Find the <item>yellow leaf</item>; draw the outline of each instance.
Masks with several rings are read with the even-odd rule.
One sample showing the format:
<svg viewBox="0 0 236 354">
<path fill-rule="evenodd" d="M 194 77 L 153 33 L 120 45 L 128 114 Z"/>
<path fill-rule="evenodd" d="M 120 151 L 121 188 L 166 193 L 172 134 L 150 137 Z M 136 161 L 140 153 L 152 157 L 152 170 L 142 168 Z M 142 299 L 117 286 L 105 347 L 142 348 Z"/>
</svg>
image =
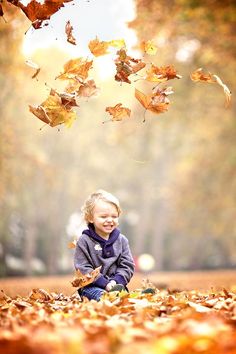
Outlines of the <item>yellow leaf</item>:
<svg viewBox="0 0 236 354">
<path fill-rule="evenodd" d="M 157 48 L 155 44 L 150 40 L 146 41 L 143 41 L 140 46 L 142 51 L 147 54 L 150 55 L 155 55 L 157 51 Z"/>
</svg>

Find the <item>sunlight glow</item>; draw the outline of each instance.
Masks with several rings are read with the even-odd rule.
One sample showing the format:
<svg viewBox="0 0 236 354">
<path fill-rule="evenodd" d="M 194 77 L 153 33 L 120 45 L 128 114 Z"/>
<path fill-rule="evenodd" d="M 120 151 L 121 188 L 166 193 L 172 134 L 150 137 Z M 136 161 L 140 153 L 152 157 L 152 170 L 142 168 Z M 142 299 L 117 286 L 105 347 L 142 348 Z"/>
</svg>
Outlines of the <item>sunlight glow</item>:
<svg viewBox="0 0 236 354">
<path fill-rule="evenodd" d="M 72 57 L 86 56 L 91 58 L 92 56 L 88 48 L 89 41 L 97 37 L 101 40 L 106 41 L 116 39 L 124 39 L 126 43 L 129 53 L 133 54 L 132 47 L 136 45 L 137 41 L 136 33 L 132 29 L 128 28 L 127 23 L 135 18 L 136 14 L 134 0 L 119 0 L 113 1 L 107 0 L 91 1 L 89 2 L 85 0 L 79 1 L 75 1 L 75 3 L 68 3 L 55 14 L 51 18 L 48 26 L 35 30 L 32 26 L 25 36 L 22 48 L 24 55 L 28 58 L 34 54 L 38 49 L 45 48 L 56 47 L 67 53 Z M 99 77 L 105 80 L 114 74 L 114 63 L 109 59 L 110 55 L 96 59 Z M 73 45 L 67 42 L 65 31 L 65 26 L 68 19 L 73 27 L 73 34 L 76 39 L 77 45 Z"/>
</svg>

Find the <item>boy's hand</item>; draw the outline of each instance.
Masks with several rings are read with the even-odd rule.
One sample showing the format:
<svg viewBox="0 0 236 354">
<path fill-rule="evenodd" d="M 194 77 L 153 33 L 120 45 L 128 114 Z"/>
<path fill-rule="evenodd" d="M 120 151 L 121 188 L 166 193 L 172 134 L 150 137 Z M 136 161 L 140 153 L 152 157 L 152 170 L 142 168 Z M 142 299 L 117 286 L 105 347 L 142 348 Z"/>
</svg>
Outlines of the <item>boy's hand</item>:
<svg viewBox="0 0 236 354">
<path fill-rule="evenodd" d="M 115 280 L 111 280 L 107 285 L 105 289 L 105 290 L 109 292 L 112 288 L 115 284 L 116 286 L 116 281 Z"/>
</svg>

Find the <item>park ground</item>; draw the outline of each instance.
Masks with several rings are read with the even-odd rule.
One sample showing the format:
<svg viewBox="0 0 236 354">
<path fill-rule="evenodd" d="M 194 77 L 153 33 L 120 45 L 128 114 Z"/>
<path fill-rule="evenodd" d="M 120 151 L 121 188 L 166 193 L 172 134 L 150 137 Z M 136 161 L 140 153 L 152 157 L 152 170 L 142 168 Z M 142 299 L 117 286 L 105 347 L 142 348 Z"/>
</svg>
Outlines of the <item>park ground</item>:
<svg viewBox="0 0 236 354">
<path fill-rule="evenodd" d="M 220 290 L 224 288 L 229 290 L 236 291 L 236 270 L 219 270 L 215 271 L 205 271 L 183 272 L 159 272 L 142 274 L 137 272 L 129 284 L 129 289 L 133 290 L 142 288 L 143 282 L 149 280 L 156 288 L 163 289 L 165 288 L 173 290 L 191 290 L 195 289 L 202 290 L 209 290 L 211 289 Z M 66 295 L 72 295 L 76 289 L 72 287 L 71 282 L 74 276 L 72 275 L 60 276 L 34 277 L 20 277 L 4 278 L 0 279 L 0 290 L 2 290 L 9 296 L 13 297 L 18 295 L 25 296 L 34 288 L 42 288 L 50 292 L 62 293 Z"/>
</svg>

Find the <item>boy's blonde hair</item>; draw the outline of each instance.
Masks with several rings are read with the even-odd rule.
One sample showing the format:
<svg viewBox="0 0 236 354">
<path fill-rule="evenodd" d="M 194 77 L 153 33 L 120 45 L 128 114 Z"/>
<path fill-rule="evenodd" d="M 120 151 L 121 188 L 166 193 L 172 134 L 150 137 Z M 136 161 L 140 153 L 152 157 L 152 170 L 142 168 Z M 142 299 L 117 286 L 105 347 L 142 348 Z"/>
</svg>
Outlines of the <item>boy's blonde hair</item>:
<svg viewBox="0 0 236 354">
<path fill-rule="evenodd" d="M 102 200 L 109 203 L 114 204 L 117 209 L 118 213 L 118 217 L 121 213 L 121 209 L 120 206 L 119 201 L 115 196 L 110 193 L 100 189 L 90 195 L 86 200 L 84 204 L 81 209 L 84 219 L 87 224 L 89 224 L 89 220 L 92 216 L 92 213 L 95 205 L 98 200 Z"/>
</svg>

